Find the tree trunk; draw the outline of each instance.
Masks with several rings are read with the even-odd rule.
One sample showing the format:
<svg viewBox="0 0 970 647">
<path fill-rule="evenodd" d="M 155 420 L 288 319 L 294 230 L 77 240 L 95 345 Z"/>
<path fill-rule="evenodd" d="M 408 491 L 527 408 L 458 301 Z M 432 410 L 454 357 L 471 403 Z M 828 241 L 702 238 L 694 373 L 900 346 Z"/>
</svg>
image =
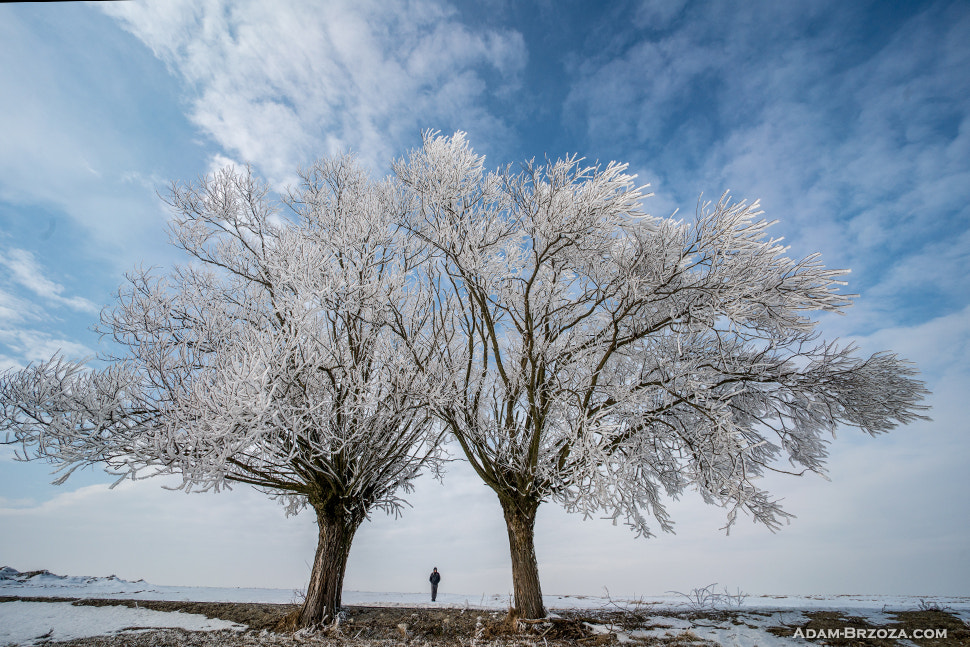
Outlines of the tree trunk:
<svg viewBox="0 0 970 647">
<path fill-rule="evenodd" d="M 334 621 L 341 605 L 341 596 L 344 576 L 353 537 L 361 522 L 344 514 L 334 513 L 322 508 L 316 509 L 318 529 L 318 544 L 304 603 L 299 613 L 297 624 L 299 628 L 316 626 Z"/>
<path fill-rule="evenodd" d="M 527 500 L 501 500 L 509 537 L 512 566 L 515 612 L 518 617 L 525 619 L 537 619 L 545 617 L 536 556 L 534 546 L 534 528 L 538 502 Z"/>
</svg>

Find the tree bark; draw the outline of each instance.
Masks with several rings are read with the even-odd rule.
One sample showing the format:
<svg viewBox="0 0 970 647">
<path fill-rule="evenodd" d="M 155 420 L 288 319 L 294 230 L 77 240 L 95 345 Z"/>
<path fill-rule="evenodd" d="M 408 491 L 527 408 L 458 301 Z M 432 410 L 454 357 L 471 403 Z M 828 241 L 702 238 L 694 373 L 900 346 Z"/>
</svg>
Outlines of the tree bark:
<svg viewBox="0 0 970 647">
<path fill-rule="evenodd" d="M 500 499 L 508 530 L 512 566 L 514 597 L 514 612 L 521 619 L 537 619 L 545 617 L 546 613 L 543 604 L 537 562 L 534 545 L 534 529 L 538 502 L 529 500 Z"/>
<path fill-rule="evenodd" d="M 318 529 L 318 544 L 304 603 L 299 613 L 297 624 L 299 628 L 316 626 L 334 621 L 341 606 L 341 596 L 344 576 L 353 537 L 361 521 L 349 517 L 349 515 L 336 513 L 321 508 L 316 510 Z"/>
</svg>

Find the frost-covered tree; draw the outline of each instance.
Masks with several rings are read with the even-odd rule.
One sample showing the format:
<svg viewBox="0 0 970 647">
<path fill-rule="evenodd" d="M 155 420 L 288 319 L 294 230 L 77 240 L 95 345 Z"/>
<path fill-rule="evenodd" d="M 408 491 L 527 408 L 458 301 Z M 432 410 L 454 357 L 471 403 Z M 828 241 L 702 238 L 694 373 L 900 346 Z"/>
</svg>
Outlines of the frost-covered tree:
<svg viewBox="0 0 970 647">
<path fill-rule="evenodd" d="M 301 184 L 278 204 L 252 172 L 228 169 L 190 185 L 173 185 L 168 201 L 173 208 L 173 243 L 191 258 L 166 276 L 150 270 L 130 274 L 114 305 L 103 310 L 100 329 L 122 350 L 102 357 L 98 370 L 61 357 L 0 376 L 1 429 L 6 429 L 6 442 L 22 444 L 24 457 L 42 457 L 59 464 L 67 476 L 79 466 L 101 464 L 121 479 L 177 474 L 185 491 L 217 490 L 233 483 L 248 484 L 282 501 L 290 514 L 308 505 L 316 513 L 319 541 L 298 625 L 309 626 L 331 620 L 339 607 L 347 557 L 358 525 L 376 508 L 397 514 L 403 501 L 399 497 L 425 467 L 438 470 L 440 436 L 425 404 L 436 391 L 435 344 L 425 337 L 425 317 L 436 312 L 410 275 L 422 261 L 422 246 L 396 226 L 409 206 L 393 181 L 371 182 L 350 157 L 320 162 L 301 175 Z M 387 325 L 391 316 L 407 345 Z"/>
<path fill-rule="evenodd" d="M 638 535 L 651 536 L 650 516 L 662 531 L 673 531 L 664 500 L 695 489 L 706 502 L 726 507 L 728 529 L 740 510 L 774 530 L 790 516 L 757 482 L 766 470 L 825 472 L 827 435 L 839 425 L 854 426 L 873 436 L 920 417 L 925 390 L 912 365 L 887 352 L 858 358 L 852 346 L 819 341 L 812 312 L 839 312 L 852 301 L 838 292 L 844 270 L 826 270 L 815 254 L 799 261 L 789 258 L 778 239 L 769 238 L 757 205 L 724 198 L 701 206 L 692 222 L 650 217 L 640 210 L 644 195 L 622 164 L 590 167 L 575 158 L 488 173 L 460 132 L 451 138 L 426 134 L 423 147 L 397 163 L 395 172 L 419 203 L 407 225 L 436 251 L 425 273 L 430 283 L 460 307 L 439 319 L 440 334 L 460 338 L 448 358 L 455 396 L 433 406 L 481 479 L 497 493 L 508 526 L 516 612 L 530 619 L 544 615 L 533 536 L 537 508 L 548 500 L 586 516 L 601 514 L 628 523 Z"/>
</svg>

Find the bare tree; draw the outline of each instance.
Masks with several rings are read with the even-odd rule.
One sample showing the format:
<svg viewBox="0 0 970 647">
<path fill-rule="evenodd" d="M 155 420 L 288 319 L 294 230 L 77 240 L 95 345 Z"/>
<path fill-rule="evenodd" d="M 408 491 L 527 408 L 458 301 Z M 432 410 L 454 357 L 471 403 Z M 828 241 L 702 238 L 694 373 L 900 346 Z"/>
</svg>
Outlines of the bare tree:
<svg viewBox="0 0 970 647">
<path fill-rule="evenodd" d="M 268 189 L 248 171 L 225 170 L 193 186 L 173 185 L 168 200 L 174 211 L 173 243 L 193 259 L 167 276 L 140 270 L 120 289 L 116 304 L 102 313 L 100 329 L 123 349 L 120 354 L 102 357 L 105 366 L 96 371 L 61 357 L 0 376 L 1 429 L 7 430 L 7 441 L 23 444 L 24 457 L 40 456 L 60 464 L 67 476 L 80 465 L 103 464 L 120 479 L 178 473 L 185 491 L 217 490 L 230 483 L 247 483 L 285 503 L 289 514 L 309 505 L 315 512 L 319 529 L 318 544 L 299 626 L 309 626 L 332 620 L 341 603 L 341 590 L 351 541 L 361 522 L 376 508 L 397 514 L 403 502 L 399 497 L 424 467 L 439 468 L 440 432 L 424 405 L 437 388 L 433 366 L 436 342 L 424 336 L 425 317 L 436 312 L 410 275 L 424 259 L 412 236 L 395 227 L 409 207 L 392 180 L 372 183 L 350 158 L 320 162 L 302 174 L 302 185 L 284 199 L 292 218 L 270 199 Z M 390 314 L 409 342 L 405 348 L 389 327 Z"/>
<path fill-rule="evenodd" d="M 912 365 L 887 352 L 860 359 L 851 347 L 820 341 L 810 313 L 849 307 L 852 298 L 838 292 L 844 270 L 826 270 L 816 255 L 793 261 L 776 239 L 769 238 L 757 205 L 729 199 L 700 205 L 693 223 L 649 217 L 640 209 L 644 195 L 622 164 L 588 167 L 574 157 L 542 165 L 526 163 L 522 172 L 487 172 L 460 132 L 451 138 L 428 133 L 421 148 L 396 164 L 395 172 L 418 200 L 408 227 L 433 247 L 436 256 L 424 272 L 430 285 L 459 308 L 436 321 L 441 333 L 465 340 L 450 350 L 448 375 L 454 376 L 454 397 L 433 406 L 482 480 L 497 493 L 508 526 L 516 612 L 529 619 L 544 616 L 533 535 L 537 509 L 542 502 L 555 501 L 569 511 L 626 521 L 638 535 L 651 536 L 649 516 L 666 532 L 674 528 L 663 501 L 695 488 L 706 502 L 726 507 L 728 529 L 742 510 L 774 531 L 789 515 L 756 481 L 767 470 L 825 472 L 826 438 L 839 425 L 851 425 L 873 435 L 921 417 L 925 390 Z"/>
</svg>

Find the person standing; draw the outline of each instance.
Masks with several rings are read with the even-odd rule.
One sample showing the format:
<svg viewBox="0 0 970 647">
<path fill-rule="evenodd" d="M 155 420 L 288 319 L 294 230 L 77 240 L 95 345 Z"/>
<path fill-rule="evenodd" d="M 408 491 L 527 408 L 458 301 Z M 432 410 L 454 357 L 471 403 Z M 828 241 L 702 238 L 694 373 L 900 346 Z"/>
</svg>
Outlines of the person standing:
<svg viewBox="0 0 970 647">
<path fill-rule="evenodd" d="M 438 585 L 441 579 L 440 573 L 439 573 L 437 568 L 435 567 L 432 572 L 430 576 L 429 580 L 431 584 L 431 596 L 432 602 L 436 600 Z"/>
</svg>

